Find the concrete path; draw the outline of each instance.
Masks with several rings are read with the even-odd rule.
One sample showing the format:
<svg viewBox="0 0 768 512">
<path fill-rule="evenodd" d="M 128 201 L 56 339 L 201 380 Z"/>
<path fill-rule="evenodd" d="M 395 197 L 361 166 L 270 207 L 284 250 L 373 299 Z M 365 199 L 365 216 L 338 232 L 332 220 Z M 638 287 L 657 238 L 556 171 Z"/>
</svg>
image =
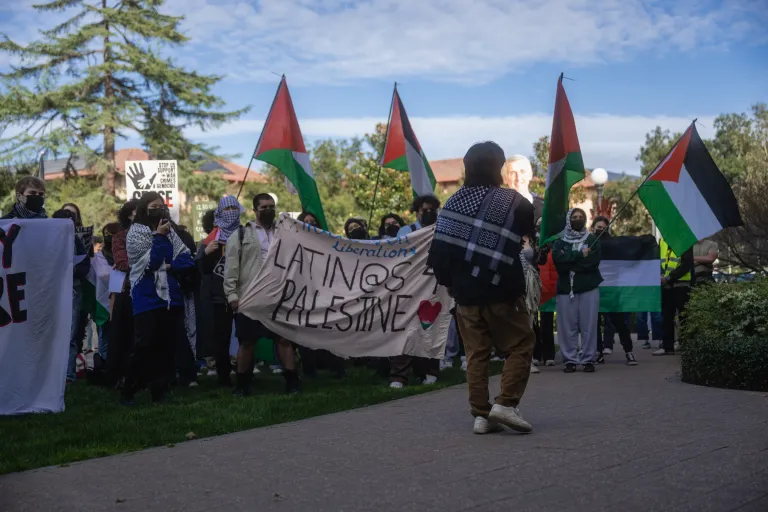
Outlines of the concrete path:
<svg viewBox="0 0 768 512">
<path fill-rule="evenodd" d="M 713 511 L 768 512 L 768 394 L 693 387 L 679 382 L 677 357 L 651 358 L 647 351 L 638 351 L 640 367 L 624 367 L 622 353 L 615 354 L 594 374 L 563 375 L 558 366 L 533 376 L 521 410 L 534 427 L 534 434 L 473 435 L 463 386 L 360 410 L 130 454 L 0 477 L 0 511 L 33 511 L 289 511 L 505 511 Z"/>
</svg>

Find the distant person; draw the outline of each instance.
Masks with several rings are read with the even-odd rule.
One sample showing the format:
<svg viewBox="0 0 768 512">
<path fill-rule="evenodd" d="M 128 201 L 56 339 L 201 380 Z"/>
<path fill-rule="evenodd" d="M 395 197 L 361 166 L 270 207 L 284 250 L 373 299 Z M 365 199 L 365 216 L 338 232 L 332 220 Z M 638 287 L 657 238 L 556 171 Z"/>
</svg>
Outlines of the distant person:
<svg viewBox="0 0 768 512">
<path fill-rule="evenodd" d="M 406 225 L 403 219 L 398 215 L 394 213 L 389 213 L 382 217 L 378 231 L 378 239 L 389 239 L 396 238 L 400 229 L 401 228 Z"/>
<path fill-rule="evenodd" d="M 717 242 L 709 239 L 704 239 L 695 244 L 693 248 L 694 268 L 694 281 L 696 285 L 708 283 L 714 283 L 714 265 L 718 258 L 719 254 L 719 248 Z"/>
<path fill-rule="evenodd" d="M 344 231 L 346 237 L 352 240 L 367 240 L 370 238 L 367 224 L 362 218 L 352 217 L 345 222 Z"/>
<path fill-rule="evenodd" d="M 30 176 L 26 176 L 17 181 L 15 188 L 15 195 L 16 201 L 11 209 L 2 219 L 10 219 L 14 218 L 27 219 L 31 219 L 48 218 L 44 207 L 46 188 L 44 181 L 36 177 Z"/>
<path fill-rule="evenodd" d="M 418 220 L 415 223 L 404 226 L 398 231 L 397 236 L 405 236 L 425 226 L 435 224 L 437 219 L 439 210 L 441 205 L 440 200 L 435 196 L 431 194 L 427 194 L 416 197 L 413 201 L 411 208 L 411 212 L 415 214 Z"/>
<path fill-rule="evenodd" d="M 675 318 L 677 314 L 682 321 L 685 309 L 689 300 L 693 276 L 694 261 L 693 248 L 688 249 L 685 253 L 678 257 L 663 238 L 660 241 L 662 299 L 663 347 L 651 353 L 655 356 L 672 355 L 676 352 L 675 327 Z"/>
<path fill-rule="evenodd" d="M 535 341 L 526 300 L 526 284 L 520 256 L 523 236 L 534 237 L 534 212 L 530 202 L 514 190 L 500 188 L 502 181 L 501 171 L 505 161 L 504 151 L 492 141 L 473 145 L 464 157 L 465 183 L 447 202 L 439 216 L 427 263 L 433 270 L 438 283 L 447 287 L 457 304 L 457 319 L 467 355 L 467 379 L 471 412 L 475 419 L 473 430 L 477 435 L 497 432 L 505 425 L 519 432 L 532 432 L 532 426 L 523 419 L 517 408 L 528 383 Z M 493 349 L 505 358 L 501 381 L 501 390 L 493 406 L 489 403 L 488 368 Z M 477 250 L 467 250 L 471 241 L 478 241 Z"/>
<path fill-rule="evenodd" d="M 298 216 L 297 220 L 304 223 L 314 227 L 320 227 L 316 216 L 310 212 L 304 211 Z"/>
</svg>

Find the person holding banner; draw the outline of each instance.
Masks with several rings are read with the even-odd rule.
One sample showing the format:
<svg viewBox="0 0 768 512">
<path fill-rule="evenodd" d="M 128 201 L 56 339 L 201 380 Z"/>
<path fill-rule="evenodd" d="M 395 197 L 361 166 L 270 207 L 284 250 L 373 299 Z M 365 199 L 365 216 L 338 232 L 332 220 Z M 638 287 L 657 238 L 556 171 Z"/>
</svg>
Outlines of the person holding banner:
<svg viewBox="0 0 768 512">
<path fill-rule="evenodd" d="M 473 430 L 477 435 L 501 431 L 503 425 L 522 433 L 532 432 L 532 426 L 524 420 L 517 409 L 528 383 L 536 336 L 531 326 L 529 309 L 526 303 L 526 282 L 521 261 L 522 240 L 524 236 L 534 237 L 534 210 L 530 202 L 513 189 L 502 188 L 502 168 L 505 162 L 504 152 L 495 142 L 484 142 L 473 145 L 464 157 L 465 183 L 446 203 L 438 218 L 434 237 L 427 262 L 439 284 L 448 288 L 457 304 L 457 318 L 467 357 L 467 378 L 471 411 L 475 419 Z M 505 358 L 501 381 L 501 390 L 493 406 L 489 402 L 489 364 L 493 348 Z"/>
<path fill-rule="evenodd" d="M 33 219 L 48 218 L 44 207 L 46 187 L 43 180 L 33 176 L 27 176 L 22 178 L 17 182 L 15 187 L 16 197 L 16 202 L 9 212 L 1 218 L 4 219 L 11 219 L 15 218 L 26 219 Z"/>
<path fill-rule="evenodd" d="M 172 228 L 163 198 L 157 192 L 146 192 L 140 200 L 137 207 L 135 221 L 131 226 L 127 236 L 127 252 L 131 271 L 129 275 L 133 305 L 135 341 L 128 365 L 126 379 L 121 396 L 121 404 L 128 406 L 133 405 L 135 394 L 149 384 L 152 401 L 157 402 L 163 401 L 169 385 L 170 370 L 173 366 L 174 350 L 180 336 L 185 337 L 184 310 L 184 301 L 180 284 L 177 277 L 179 272 L 195 267 L 189 250 Z"/>
</svg>

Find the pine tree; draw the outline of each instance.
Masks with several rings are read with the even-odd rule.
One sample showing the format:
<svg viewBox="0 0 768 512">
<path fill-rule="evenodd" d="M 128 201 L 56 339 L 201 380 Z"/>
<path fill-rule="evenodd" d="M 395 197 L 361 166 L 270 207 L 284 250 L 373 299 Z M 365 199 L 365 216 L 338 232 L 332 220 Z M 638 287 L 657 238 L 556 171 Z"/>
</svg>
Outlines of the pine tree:
<svg viewBox="0 0 768 512">
<path fill-rule="evenodd" d="M 6 155 L 28 152 L 31 146 L 84 156 L 103 176 L 103 186 L 114 195 L 116 177 L 114 160 L 116 139 L 132 133 L 139 133 L 151 155 L 163 158 L 176 158 L 195 155 L 199 158 L 213 158 L 211 149 L 191 142 L 184 136 L 183 129 L 193 126 L 206 130 L 242 115 L 247 109 L 222 112 L 223 102 L 210 91 L 220 76 L 202 75 L 175 65 L 171 59 L 161 56 L 165 49 L 178 47 L 188 40 L 178 29 L 183 18 L 160 13 L 163 0 L 54 0 L 34 7 L 42 14 L 71 10 L 77 12 L 70 19 L 43 33 L 41 39 L 24 46 L 16 43 L 3 34 L 0 39 L 0 49 L 18 58 L 22 64 L 0 75 L 0 129 L 14 126 L 21 133 L 0 142 L 0 151 Z"/>
</svg>

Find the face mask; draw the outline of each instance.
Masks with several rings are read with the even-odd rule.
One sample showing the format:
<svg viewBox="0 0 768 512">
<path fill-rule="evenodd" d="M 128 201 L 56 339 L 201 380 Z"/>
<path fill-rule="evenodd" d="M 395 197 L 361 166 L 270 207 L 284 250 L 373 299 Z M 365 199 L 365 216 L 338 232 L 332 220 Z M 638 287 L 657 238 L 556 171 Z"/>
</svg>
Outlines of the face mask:
<svg viewBox="0 0 768 512">
<path fill-rule="evenodd" d="M 436 210 L 429 210 L 422 213 L 421 218 L 421 222 L 422 226 L 429 226 L 435 224 L 437 220 L 438 214 Z"/>
<path fill-rule="evenodd" d="M 397 225 L 393 224 L 387 224 L 385 227 L 385 234 L 388 236 L 392 237 L 396 237 L 398 233 L 400 228 Z"/>
<path fill-rule="evenodd" d="M 362 240 L 367 238 L 367 233 L 365 229 L 361 227 L 359 227 L 354 229 L 349 232 L 349 236 L 348 238 L 355 240 Z"/>
<path fill-rule="evenodd" d="M 148 209 L 147 214 L 147 216 L 153 219 L 160 219 L 165 217 L 165 213 L 163 208 L 156 208 L 154 209 Z"/>
<path fill-rule="evenodd" d="M 275 210 L 265 210 L 258 213 L 259 221 L 263 227 L 269 227 L 273 224 L 276 214 Z"/>
<path fill-rule="evenodd" d="M 577 220 L 575 221 L 571 221 L 571 228 L 576 231 L 581 231 L 584 229 L 585 225 L 585 221 L 583 220 Z"/>
<path fill-rule="evenodd" d="M 44 204 L 44 197 L 36 195 L 25 196 L 26 200 L 24 205 L 27 209 L 35 213 L 39 213 L 43 210 Z"/>
</svg>

